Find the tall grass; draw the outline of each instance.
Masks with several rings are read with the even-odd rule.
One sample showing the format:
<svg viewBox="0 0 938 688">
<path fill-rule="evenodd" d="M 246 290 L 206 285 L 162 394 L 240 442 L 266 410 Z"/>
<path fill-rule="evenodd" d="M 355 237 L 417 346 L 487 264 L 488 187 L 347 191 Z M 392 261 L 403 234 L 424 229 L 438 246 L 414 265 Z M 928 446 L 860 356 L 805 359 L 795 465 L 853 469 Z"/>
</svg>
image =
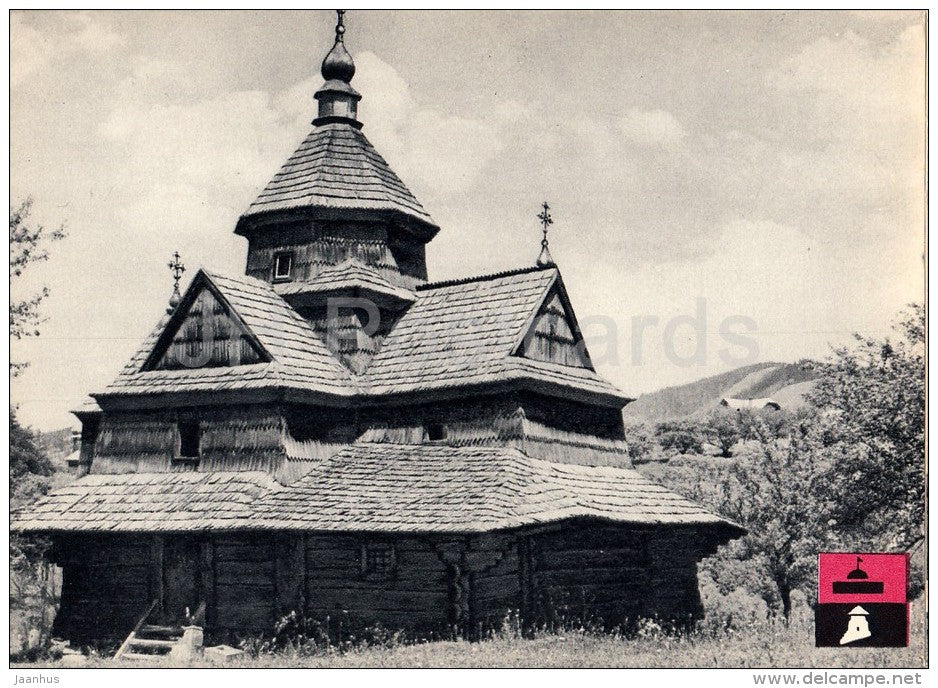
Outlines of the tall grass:
<svg viewBox="0 0 938 688">
<path fill-rule="evenodd" d="M 815 648 L 813 621 L 808 612 L 795 614 L 788 624 L 776 617 L 750 618 L 725 628 L 702 626 L 686 632 L 669 632 L 652 621 L 645 621 L 630 635 L 600 632 L 586 627 L 538 633 L 532 638 L 522 638 L 516 624 L 510 623 L 481 642 L 439 641 L 407 644 L 392 636 L 379 644 L 339 647 L 324 645 L 312 651 L 301 651 L 293 645 L 274 652 L 260 652 L 256 656 L 246 655 L 224 665 L 235 668 L 273 668 L 296 667 L 322 668 L 483 667 L 583 667 L 776 668 L 828 667 L 857 668 L 922 667 L 927 664 L 925 645 L 926 617 L 923 601 L 912 604 L 911 643 L 909 648 Z M 111 659 L 91 659 L 86 666 L 102 668 L 115 665 Z M 174 666 L 165 660 L 152 666 Z M 192 666 L 206 666 L 209 662 L 202 660 Z"/>
</svg>

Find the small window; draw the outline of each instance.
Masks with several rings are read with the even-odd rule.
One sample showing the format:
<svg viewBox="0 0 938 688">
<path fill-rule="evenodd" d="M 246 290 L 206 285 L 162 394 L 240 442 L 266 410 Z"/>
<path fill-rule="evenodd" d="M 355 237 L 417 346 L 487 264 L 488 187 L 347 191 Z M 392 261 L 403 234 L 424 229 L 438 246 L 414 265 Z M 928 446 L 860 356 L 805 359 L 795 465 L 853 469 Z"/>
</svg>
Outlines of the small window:
<svg viewBox="0 0 938 688">
<path fill-rule="evenodd" d="M 378 578 L 387 578 L 393 576 L 396 570 L 396 553 L 392 544 L 384 542 L 372 542 L 363 546 L 361 553 L 361 563 L 362 573 L 365 577 Z"/>
<path fill-rule="evenodd" d="M 200 455 L 200 427 L 198 421 L 187 421 L 178 423 L 179 439 L 179 458 L 186 459 L 198 459 Z"/>
<path fill-rule="evenodd" d="M 441 441 L 447 439 L 447 429 L 445 424 L 439 423 L 430 423 L 425 426 L 425 433 L 427 441 Z"/>
<path fill-rule="evenodd" d="M 292 277 L 293 252 L 275 253 L 274 262 L 274 279 L 279 280 L 286 280 Z"/>
</svg>

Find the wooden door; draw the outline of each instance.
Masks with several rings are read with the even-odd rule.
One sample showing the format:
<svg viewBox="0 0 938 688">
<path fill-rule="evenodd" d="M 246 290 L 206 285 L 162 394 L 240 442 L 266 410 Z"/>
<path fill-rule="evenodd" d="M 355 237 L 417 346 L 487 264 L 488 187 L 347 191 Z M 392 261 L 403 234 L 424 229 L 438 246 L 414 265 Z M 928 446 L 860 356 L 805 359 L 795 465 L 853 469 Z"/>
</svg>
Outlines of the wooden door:
<svg viewBox="0 0 938 688">
<path fill-rule="evenodd" d="M 164 599 L 163 614 L 166 621 L 172 623 L 183 623 L 186 619 L 186 608 L 190 614 L 195 614 L 201 600 L 200 569 L 200 544 L 197 538 L 176 536 L 170 536 L 166 538 L 164 554 Z"/>
</svg>

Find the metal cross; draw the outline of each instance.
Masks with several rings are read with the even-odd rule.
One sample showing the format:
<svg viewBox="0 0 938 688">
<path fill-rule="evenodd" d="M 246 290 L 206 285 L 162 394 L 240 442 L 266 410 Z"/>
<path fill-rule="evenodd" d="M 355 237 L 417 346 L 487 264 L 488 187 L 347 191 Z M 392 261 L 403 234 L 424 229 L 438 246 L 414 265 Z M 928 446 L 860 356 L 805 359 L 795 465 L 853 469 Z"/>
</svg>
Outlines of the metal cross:
<svg viewBox="0 0 938 688">
<path fill-rule="evenodd" d="M 174 284 L 174 292 L 178 293 L 179 289 L 179 283 L 182 276 L 186 269 L 184 265 L 180 260 L 180 255 L 178 251 L 173 253 L 172 260 L 167 264 L 173 274 Z"/>
<path fill-rule="evenodd" d="M 339 42 L 343 41 L 343 35 L 345 31 L 344 22 L 344 15 L 347 10 L 336 10 L 337 15 L 336 36 L 336 41 Z"/>
<path fill-rule="evenodd" d="M 537 215 L 538 219 L 541 221 L 543 234 L 542 242 L 542 246 L 546 248 L 548 243 L 547 235 L 549 226 L 554 223 L 549 212 L 550 208 L 547 202 L 545 201 L 542 206 L 543 208 L 542 212 Z"/>
</svg>

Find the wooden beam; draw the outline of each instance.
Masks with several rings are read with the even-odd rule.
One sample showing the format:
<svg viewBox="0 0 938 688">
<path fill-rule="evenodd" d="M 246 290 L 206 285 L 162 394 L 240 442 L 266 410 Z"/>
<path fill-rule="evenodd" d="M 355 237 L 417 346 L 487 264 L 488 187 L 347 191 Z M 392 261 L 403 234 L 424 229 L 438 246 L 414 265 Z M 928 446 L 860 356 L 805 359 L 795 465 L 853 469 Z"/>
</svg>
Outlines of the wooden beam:
<svg viewBox="0 0 938 688">
<path fill-rule="evenodd" d="M 165 544 L 164 537 L 160 535 L 152 535 L 150 541 L 149 574 L 149 583 L 150 599 L 154 601 L 155 605 L 154 609 L 160 619 L 164 621 L 164 603 L 165 599 L 164 588 L 164 548 Z"/>
<path fill-rule="evenodd" d="M 214 551 L 214 537 L 208 534 L 200 543 L 200 575 L 201 599 L 205 606 L 205 627 L 213 627 L 216 619 L 216 609 Z"/>
</svg>

